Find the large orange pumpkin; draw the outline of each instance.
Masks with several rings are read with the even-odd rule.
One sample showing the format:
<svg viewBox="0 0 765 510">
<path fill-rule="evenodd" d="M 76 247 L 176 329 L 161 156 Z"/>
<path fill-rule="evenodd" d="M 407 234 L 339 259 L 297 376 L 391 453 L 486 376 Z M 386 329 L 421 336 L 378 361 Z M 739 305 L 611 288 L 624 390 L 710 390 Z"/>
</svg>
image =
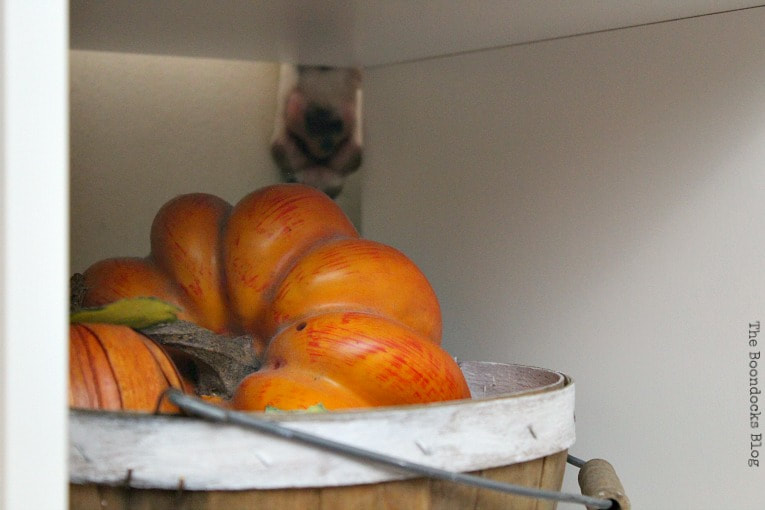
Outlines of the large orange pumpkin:
<svg viewBox="0 0 765 510">
<path fill-rule="evenodd" d="M 264 369 L 243 383 L 233 402 L 240 408 L 261 409 L 270 404 L 283 409 L 302 408 L 321 402 L 328 408 L 339 408 L 410 403 L 467 398 L 470 393 L 455 362 L 440 348 L 441 320 L 438 298 L 423 273 L 401 251 L 361 237 L 343 212 L 327 195 L 313 188 L 296 184 L 281 184 L 263 188 L 248 195 L 233 207 L 218 197 L 200 193 L 178 196 L 160 209 L 151 228 L 151 253 L 145 258 L 122 258 L 102 260 L 84 271 L 85 306 L 101 305 L 127 297 L 154 296 L 181 307 L 180 317 L 222 334 L 252 334 L 259 354 L 271 342 L 265 354 Z M 386 352 L 375 356 L 347 354 L 349 342 Z M 346 343 L 335 341 L 333 335 L 342 330 Z M 319 364 L 317 358 L 345 361 Z M 315 358 L 304 359 L 309 351 Z"/>
<path fill-rule="evenodd" d="M 107 324 L 70 324 L 69 407 L 108 410 L 128 410 L 150 412 L 155 410 L 162 392 L 169 388 L 184 389 L 184 384 L 173 363 L 161 347 L 148 338 L 126 326 Z M 175 411 L 175 407 L 164 400 L 159 407 L 159 411 Z"/>
</svg>

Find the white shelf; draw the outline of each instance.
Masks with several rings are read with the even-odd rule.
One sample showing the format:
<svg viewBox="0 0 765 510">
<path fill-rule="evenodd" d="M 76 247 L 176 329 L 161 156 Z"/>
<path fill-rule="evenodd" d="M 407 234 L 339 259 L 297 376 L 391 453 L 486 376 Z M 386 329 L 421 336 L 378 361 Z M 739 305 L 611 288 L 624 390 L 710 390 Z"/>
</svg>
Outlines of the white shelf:
<svg viewBox="0 0 765 510">
<path fill-rule="evenodd" d="M 294 62 L 308 64 L 375 66 L 498 47 L 704 15 L 763 5 L 763 0 L 567 0 L 389 0 L 378 2 L 359 0 L 308 0 L 274 1 L 234 0 L 223 2 L 204 0 L 101 0 L 70 0 L 70 48 L 77 49 L 185 56 Z"/>
</svg>

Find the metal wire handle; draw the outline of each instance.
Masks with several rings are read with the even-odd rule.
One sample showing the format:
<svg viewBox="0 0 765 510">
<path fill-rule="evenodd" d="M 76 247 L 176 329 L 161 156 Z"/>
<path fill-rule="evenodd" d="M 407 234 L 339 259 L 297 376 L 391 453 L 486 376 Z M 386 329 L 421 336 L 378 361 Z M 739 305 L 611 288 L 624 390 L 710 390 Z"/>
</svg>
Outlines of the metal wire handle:
<svg viewBox="0 0 765 510">
<path fill-rule="evenodd" d="M 585 505 L 589 508 L 606 509 L 614 509 L 614 500 L 598 498 L 584 495 L 545 490 L 500 482 L 478 476 L 444 470 L 346 444 L 287 427 L 277 422 L 261 419 L 250 414 L 232 411 L 185 394 L 175 389 L 169 389 L 163 394 L 168 400 L 187 413 L 213 421 L 234 424 L 274 435 L 283 438 L 298 441 L 345 455 L 370 461 L 429 478 L 443 480 L 526 497 L 575 503 Z M 568 462 L 579 467 L 585 463 L 581 460 L 569 455 Z"/>
</svg>

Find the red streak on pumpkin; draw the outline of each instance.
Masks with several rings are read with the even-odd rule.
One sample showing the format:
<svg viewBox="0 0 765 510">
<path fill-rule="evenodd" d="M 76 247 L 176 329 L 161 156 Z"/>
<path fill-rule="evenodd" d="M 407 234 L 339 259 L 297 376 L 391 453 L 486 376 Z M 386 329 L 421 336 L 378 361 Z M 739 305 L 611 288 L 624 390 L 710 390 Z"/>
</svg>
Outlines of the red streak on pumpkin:
<svg viewBox="0 0 765 510">
<path fill-rule="evenodd" d="M 193 295 L 201 299 L 204 295 L 199 279 L 194 279 L 190 284 L 184 287 L 185 290 L 189 295 Z"/>
<path fill-rule="evenodd" d="M 180 254 L 184 257 L 188 257 L 187 251 L 184 248 L 179 242 L 174 240 L 173 244 Z M 182 258 L 180 256 L 176 254 L 177 259 L 178 259 Z"/>
<path fill-rule="evenodd" d="M 285 197 L 273 203 L 270 208 L 266 209 L 263 214 L 264 218 L 263 223 L 272 221 L 278 224 L 293 219 L 290 217 L 295 211 L 299 211 L 299 207 L 297 205 L 302 199 L 302 197 L 294 197 Z"/>
<path fill-rule="evenodd" d="M 322 273 L 326 270 L 349 273 L 350 275 L 351 271 L 349 271 L 353 266 L 351 262 L 352 258 L 347 253 L 339 252 L 330 252 L 322 254 L 321 263 L 317 266 L 316 271 Z"/>
<path fill-rule="evenodd" d="M 253 273 L 251 264 L 241 260 L 239 257 L 235 257 L 231 262 L 232 269 L 238 276 L 238 281 L 242 283 L 242 285 L 252 288 L 256 288 L 259 277 L 258 273 Z"/>
</svg>

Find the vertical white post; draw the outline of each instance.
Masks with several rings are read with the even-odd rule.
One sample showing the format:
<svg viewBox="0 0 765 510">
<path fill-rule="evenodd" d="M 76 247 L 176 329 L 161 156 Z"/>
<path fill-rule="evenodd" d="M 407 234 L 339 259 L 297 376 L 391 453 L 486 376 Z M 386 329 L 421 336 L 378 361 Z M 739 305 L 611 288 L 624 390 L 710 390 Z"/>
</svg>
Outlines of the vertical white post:
<svg viewBox="0 0 765 510">
<path fill-rule="evenodd" d="M 65 0 L 0 0 L 0 182 L 0 508 L 7 510 L 47 509 L 61 510 L 67 507 L 67 396 L 68 201 L 68 4 Z"/>
</svg>

